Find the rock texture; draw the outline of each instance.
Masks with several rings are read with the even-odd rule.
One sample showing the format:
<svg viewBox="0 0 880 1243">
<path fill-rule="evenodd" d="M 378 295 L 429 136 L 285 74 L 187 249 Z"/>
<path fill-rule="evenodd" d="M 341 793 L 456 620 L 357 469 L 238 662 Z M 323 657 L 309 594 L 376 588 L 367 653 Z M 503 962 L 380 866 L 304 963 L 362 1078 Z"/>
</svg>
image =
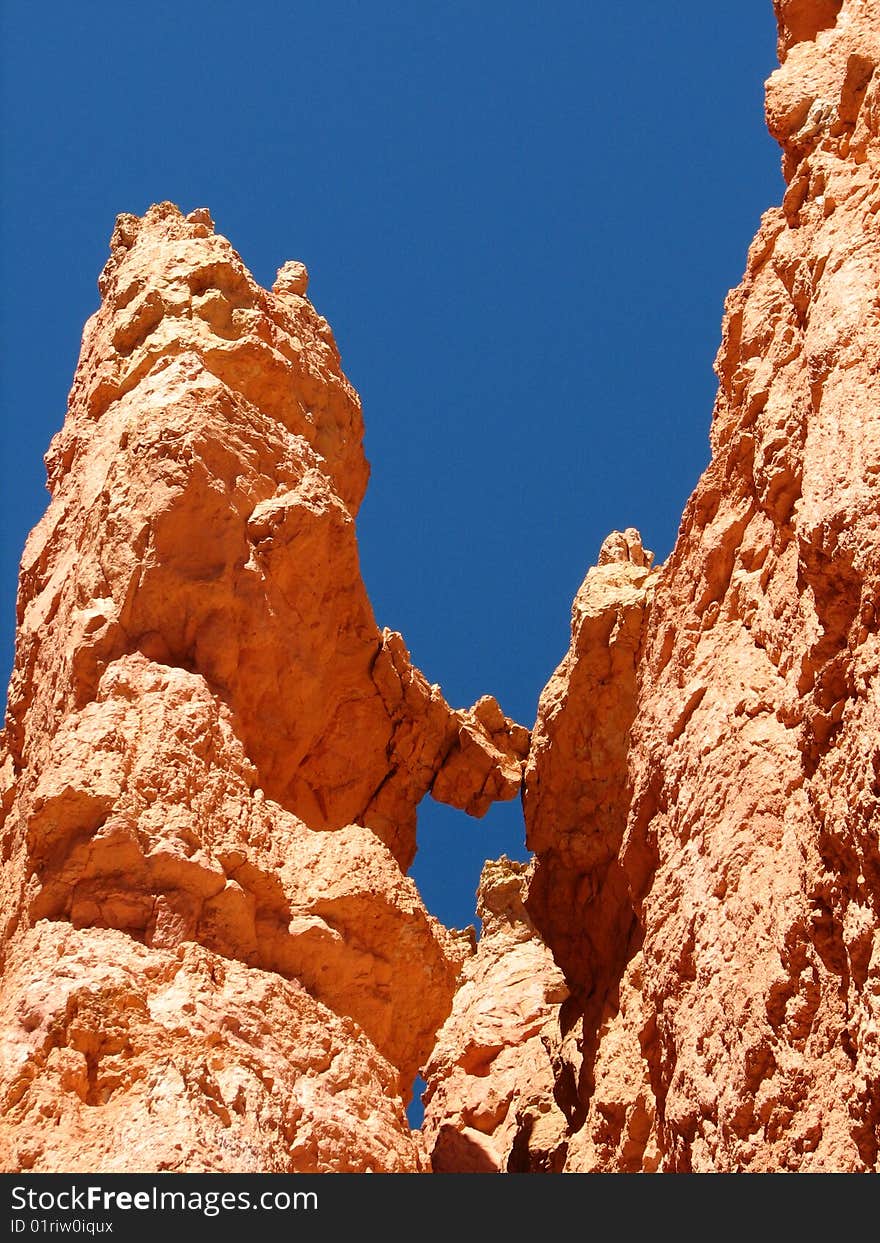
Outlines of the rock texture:
<svg viewBox="0 0 880 1243">
<path fill-rule="evenodd" d="M 678 541 L 668 564 L 652 572 L 634 531 L 612 536 L 574 603 L 571 649 L 541 698 L 525 785 L 526 830 L 537 860 L 524 905 L 535 932 L 551 949 L 573 995 L 544 1026 L 554 1071 L 553 1098 L 568 1116 L 563 1165 L 567 1171 L 880 1170 L 880 680 L 880 231 L 880 7 L 875 0 L 776 0 L 781 64 L 766 86 L 768 126 L 782 146 L 787 189 L 782 206 L 767 213 L 750 251 L 743 284 L 729 295 L 717 368 L 720 384 L 712 426 L 712 461 L 685 510 Z M 458 995 L 441 1037 L 438 1091 L 453 1083 L 446 1067 L 463 1060 L 483 999 Z M 483 1098 L 470 1078 L 443 1105 L 462 1135 L 495 1101 L 497 1075 L 489 1069 Z M 520 1064 L 506 1045 L 504 1082 L 530 1075 L 531 1037 L 523 1037 Z M 528 1167 L 545 1169 L 543 1152 Z"/>
<path fill-rule="evenodd" d="M 435 1172 L 524 1172 L 531 1168 L 558 1170 L 565 1152 L 566 1119 L 555 1104 L 553 1058 L 559 1042 L 559 1006 L 569 996 L 564 977 L 529 919 L 523 904 L 531 869 L 503 858 L 486 864 L 480 882 L 477 912 L 483 924 L 477 954 L 466 962 L 450 1016 L 441 1030 L 424 1074 L 429 1084 L 425 1097 L 424 1140 Z"/>
<path fill-rule="evenodd" d="M 204 210 L 187 216 L 165 203 L 142 218 L 119 217 L 101 280 L 102 306 L 86 327 L 66 421 L 46 456 L 52 503 L 25 548 L 20 579 L 18 644 L 4 738 L 2 927 L 6 1037 L 0 1067 L 4 1105 L 0 1149 L 3 1168 L 70 1169 L 152 1168 L 415 1169 L 419 1153 L 402 1113 L 413 1080 L 447 1014 L 469 942 L 430 918 L 405 871 L 415 852 L 416 806 L 426 791 L 475 815 L 518 792 L 529 738 L 489 697 L 456 712 L 412 664 L 400 635 L 378 629 L 359 572 L 354 517 L 367 480 L 359 399 L 341 372 L 332 333 L 307 299 L 305 266 L 286 263 L 271 293 L 259 288 Z"/>
<path fill-rule="evenodd" d="M 24 550 L 19 601 L 19 637 L 3 750 L 1 1162 L 5 1169 L 624 1171 L 880 1170 L 880 207 L 880 3 L 876 0 L 776 0 L 781 66 L 767 84 L 767 120 L 784 153 L 785 200 L 766 214 L 725 312 L 710 465 L 688 503 L 672 557 L 656 570 L 636 530 L 612 533 L 574 601 L 570 649 L 542 695 L 532 739 L 489 698 L 455 711 L 412 664 L 401 636 L 377 628 L 359 573 L 353 520 L 367 480 L 359 401 L 342 373 L 330 330 L 309 303 L 304 265 L 285 264 L 271 293 L 259 288 L 207 216 L 163 205 L 117 222 L 98 313 L 87 326 L 67 420 L 47 457 L 53 503 Z M 405 871 L 415 851 L 415 807 L 426 791 L 474 814 L 518 791 L 523 771 L 529 866 L 499 860 L 483 869 L 479 947 L 430 918 Z M 417 1068 L 427 1077 L 424 1133 L 410 1135 L 403 1110 Z"/>
<path fill-rule="evenodd" d="M 333 1012 L 297 982 L 272 972 L 254 970 L 190 942 L 171 950 L 145 946 L 126 932 L 42 921 L 16 939 L 6 964 L 4 987 L 4 1168 L 44 1171 L 408 1172 L 418 1167 L 419 1156 L 403 1115 L 395 1068 L 379 1054 L 356 1023 Z"/>
</svg>

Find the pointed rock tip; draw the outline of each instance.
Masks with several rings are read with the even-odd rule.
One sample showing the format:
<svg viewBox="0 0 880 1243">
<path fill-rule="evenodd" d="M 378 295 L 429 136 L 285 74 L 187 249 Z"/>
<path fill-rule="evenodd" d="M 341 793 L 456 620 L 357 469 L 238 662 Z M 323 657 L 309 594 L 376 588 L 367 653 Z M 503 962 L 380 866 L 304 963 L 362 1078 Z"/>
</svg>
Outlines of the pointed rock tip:
<svg viewBox="0 0 880 1243">
<path fill-rule="evenodd" d="M 176 231 L 189 225 L 195 236 L 205 236 L 214 231 L 214 223 L 209 209 L 205 207 L 196 208 L 185 216 L 177 205 L 169 201 L 152 204 L 142 216 L 131 213 L 121 213 L 116 218 L 114 230 L 111 239 L 111 250 L 119 248 L 130 249 L 135 243 L 140 232 L 145 229 L 160 232 L 167 232 L 169 228 Z"/>
<path fill-rule="evenodd" d="M 621 531 L 612 531 L 603 542 L 599 553 L 598 566 L 614 563 L 627 562 L 649 569 L 653 563 L 655 553 L 644 548 L 640 534 L 636 528 L 631 527 Z"/>
<path fill-rule="evenodd" d="M 307 292 L 309 277 L 308 269 L 304 263 L 296 260 L 288 260 L 278 270 L 276 279 L 272 287 L 272 292 L 281 296 L 291 294 L 305 296 Z"/>
<path fill-rule="evenodd" d="M 497 916 L 515 920 L 526 920 L 524 904 L 528 883 L 532 874 L 532 864 L 515 861 L 504 854 L 500 858 L 487 860 L 482 869 L 477 892 L 477 913 L 484 924 L 488 916 Z"/>
<path fill-rule="evenodd" d="M 187 223 L 204 225 L 213 231 L 214 227 L 214 222 L 210 210 L 206 207 L 200 207 L 191 211 L 186 217 Z"/>
</svg>

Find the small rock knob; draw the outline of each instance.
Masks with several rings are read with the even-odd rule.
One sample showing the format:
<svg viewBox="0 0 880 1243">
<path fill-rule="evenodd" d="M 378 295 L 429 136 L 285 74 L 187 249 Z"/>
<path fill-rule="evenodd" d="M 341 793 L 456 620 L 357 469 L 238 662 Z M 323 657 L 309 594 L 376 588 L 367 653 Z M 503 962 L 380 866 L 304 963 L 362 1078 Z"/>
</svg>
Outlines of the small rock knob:
<svg viewBox="0 0 880 1243">
<path fill-rule="evenodd" d="M 308 287 L 309 275 L 305 264 L 291 259 L 279 269 L 273 287 L 273 292 L 278 295 L 292 294 L 305 296 Z"/>
<path fill-rule="evenodd" d="M 206 226 L 208 230 L 213 231 L 214 223 L 209 209 L 205 207 L 201 207 L 193 210 L 188 214 L 186 218 L 189 223 L 193 224 Z"/>
<path fill-rule="evenodd" d="M 639 532 L 634 528 L 627 528 L 624 532 L 614 531 L 606 538 L 601 547 L 598 559 L 599 566 L 619 562 L 628 562 L 643 568 L 650 568 L 653 562 L 654 553 L 649 550 L 644 549 Z"/>
</svg>

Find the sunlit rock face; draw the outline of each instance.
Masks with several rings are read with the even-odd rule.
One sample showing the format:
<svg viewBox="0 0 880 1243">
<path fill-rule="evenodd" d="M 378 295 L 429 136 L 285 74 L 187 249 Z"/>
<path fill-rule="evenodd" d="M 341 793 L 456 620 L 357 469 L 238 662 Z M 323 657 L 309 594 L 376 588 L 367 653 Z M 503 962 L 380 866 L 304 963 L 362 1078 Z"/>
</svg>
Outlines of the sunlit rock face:
<svg viewBox="0 0 880 1243">
<path fill-rule="evenodd" d="M 400 635 L 378 629 L 360 576 L 354 518 L 367 481 L 360 402 L 343 374 L 331 330 L 306 298 L 308 276 L 302 263 L 285 263 L 272 292 L 260 289 L 205 210 L 187 216 L 163 203 L 141 218 L 119 217 L 100 284 L 103 304 L 87 324 L 65 425 L 46 454 L 52 503 L 26 545 L 21 571 L 16 660 L 4 739 L 4 1000 L 9 1027 L 0 1070 L 5 1091 L 3 1162 L 7 1169 L 417 1169 L 421 1157 L 403 1115 L 411 1084 L 449 1010 L 470 941 L 433 920 L 405 872 L 415 852 L 416 807 L 426 791 L 479 817 L 493 800 L 517 795 L 530 736 L 485 695 L 472 709 L 455 711 L 413 665 Z"/>
<path fill-rule="evenodd" d="M 489 696 L 456 710 L 413 664 L 401 635 L 378 628 L 360 574 L 354 519 L 367 482 L 360 400 L 344 376 L 330 329 L 310 303 L 305 265 L 285 263 L 271 292 L 259 287 L 203 209 L 185 217 L 169 203 L 118 220 L 61 430 L 46 455 L 52 503 L 25 546 L 19 592 L 17 645 L 0 769 L 3 817 L 0 1162 L 2 1169 L 489 1172 L 877 1170 L 880 1139 L 880 701 L 880 176 L 880 5 L 874 0 L 776 0 L 781 66 L 767 82 L 767 124 L 782 148 L 787 193 L 764 217 L 724 316 L 710 464 L 686 507 L 674 552 L 659 568 L 633 528 L 609 535 L 573 603 L 570 648 L 542 694 L 531 736 Z M 426 793 L 476 816 L 522 788 L 530 863 L 487 862 L 478 894 L 481 940 L 445 928 L 428 913 L 407 870 L 415 852 L 416 806 Z M 404 1110 L 417 1071 L 426 1079 L 424 1129 L 411 1133 Z"/>
<path fill-rule="evenodd" d="M 665 565 L 653 571 L 635 531 L 612 535 L 573 604 L 571 647 L 541 697 L 523 793 L 528 841 L 537 856 L 523 903 L 531 932 L 551 949 L 571 994 L 544 1023 L 542 1068 L 530 1072 L 534 1035 L 525 1028 L 519 1067 L 511 1039 L 479 1075 L 462 1076 L 477 1024 L 472 1015 L 491 1011 L 499 971 L 482 945 L 434 1051 L 435 1091 L 460 1135 L 459 1158 L 509 1169 L 624 1170 L 877 1170 L 880 1136 L 880 851 L 880 637 L 880 231 L 880 4 L 851 0 L 822 3 L 779 0 L 780 66 L 767 83 L 767 123 L 782 148 L 787 190 L 781 207 L 768 211 L 749 251 L 744 282 L 728 297 L 716 367 L 720 382 L 712 426 L 712 461 L 685 509 L 676 548 Z M 495 1124 L 498 1083 L 544 1082 L 550 1060 L 554 1088 L 544 1091 L 544 1135 L 530 1145 L 525 1108 L 517 1146 Z M 457 1149 L 447 1134 L 437 1159 L 447 1168 Z M 442 1132 L 429 1100 L 432 1135 Z"/>
</svg>

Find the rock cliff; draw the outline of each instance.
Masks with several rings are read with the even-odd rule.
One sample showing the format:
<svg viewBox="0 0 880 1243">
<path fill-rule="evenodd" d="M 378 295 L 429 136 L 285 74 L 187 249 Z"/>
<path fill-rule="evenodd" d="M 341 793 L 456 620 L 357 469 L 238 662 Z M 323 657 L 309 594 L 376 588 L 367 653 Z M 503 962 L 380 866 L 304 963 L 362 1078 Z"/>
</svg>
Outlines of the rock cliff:
<svg viewBox="0 0 880 1243">
<path fill-rule="evenodd" d="M 476 815 L 518 793 L 529 736 L 487 695 L 471 709 L 455 711 L 415 667 L 399 634 L 378 630 L 360 575 L 353 519 L 367 481 L 359 400 L 343 375 L 330 328 L 309 303 L 304 265 L 287 263 L 271 292 L 261 289 L 203 210 L 187 216 L 165 203 L 139 218 L 120 216 L 100 283 L 102 307 L 87 324 L 65 424 L 46 456 L 52 504 L 26 544 L 20 578 L 17 649 L 4 738 L 3 992 L 8 1036 L 2 1056 L 3 1166 L 42 1169 L 166 1168 L 417 1169 L 420 1160 L 402 1108 L 449 1008 L 469 939 L 449 932 L 427 913 L 406 871 L 415 851 L 416 806 L 426 792 Z"/>
<path fill-rule="evenodd" d="M 880 4 L 875 0 L 776 0 L 781 65 L 767 83 L 767 124 L 784 151 L 785 199 L 766 213 L 724 317 L 710 464 L 687 505 L 673 554 L 658 568 L 634 529 L 609 535 L 573 604 L 570 649 L 543 692 L 531 737 L 489 696 L 458 710 L 413 666 L 401 635 L 378 629 L 359 572 L 354 519 L 367 482 L 359 399 L 343 375 L 330 328 L 309 303 L 304 265 L 286 263 L 271 292 L 259 287 L 204 210 L 185 216 L 168 203 L 118 220 L 101 282 L 102 306 L 86 327 L 66 421 L 46 457 L 52 501 L 22 557 L 16 657 L 2 748 L 2 1011 L 0 1163 L 4 1169 L 644 1171 L 880 1170 L 880 232 Z M 415 851 L 416 806 L 426 792 L 477 816 L 522 785 L 530 864 L 486 863 L 477 904 L 484 928 L 478 945 L 430 917 L 406 872 Z M 425 1127 L 411 1135 L 403 1110 L 417 1069 L 427 1079 Z"/>
<path fill-rule="evenodd" d="M 552 1102 L 564 1112 L 552 1166 L 572 1171 L 877 1170 L 880 1138 L 880 680 L 880 231 L 880 6 L 874 0 L 776 1 L 781 65 L 767 83 L 767 118 L 782 151 L 787 188 L 782 205 L 766 213 L 748 255 L 744 281 L 728 298 L 716 369 L 720 382 L 711 431 L 712 461 L 687 505 L 674 552 L 655 572 L 634 531 L 611 536 L 574 602 L 571 648 L 540 699 L 523 800 L 534 871 L 524 902 L 533 945 L 548 944 L 571 992 L 554 1020 L 545 1015 L 540 1083 L 552 1064 Z M 487 1074 L 483 1101 L 473 1077 L 443 1107 L 463 1135 L 476 1117 L 494 1169 L 546 1169 L 547 1146 L 492 1114 L 497 1074 Z M 440 1038 L 439 1087 L 450 1083 L 449 1064 L 465 1065 L 480 998 L 458 996 Z M 503 1082 L 514 1085 L 534 1059 L 524 1032 L 520 1063 L 506 1046 Z M 485 970 L 489 995 L 498 977 Z"/>
</svg>

